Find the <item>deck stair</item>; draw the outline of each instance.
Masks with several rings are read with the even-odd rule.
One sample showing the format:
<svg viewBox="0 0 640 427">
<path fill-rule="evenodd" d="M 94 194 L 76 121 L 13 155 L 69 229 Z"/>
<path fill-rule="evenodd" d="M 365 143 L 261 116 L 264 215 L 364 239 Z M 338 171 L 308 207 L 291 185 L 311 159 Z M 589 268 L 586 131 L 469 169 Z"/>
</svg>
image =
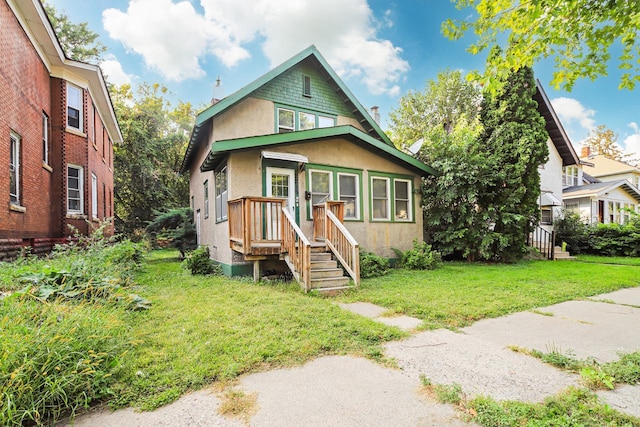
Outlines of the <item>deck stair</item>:
<svg viewBox="0 0 640 427">
<path fill-rule="evenodd" d="M 312 247 L 311 258 L 311 276 L 310 274 L 311 289 L 315 290 L 319 292 L 333 294 L 351 288 L 349 284 L 351 280 L 350 277 L 344 275 L 344 271 L 338 265 L 337 261 L 333 259 L 331 252 L 325 251 L 324 247 Z"/>
</svg>

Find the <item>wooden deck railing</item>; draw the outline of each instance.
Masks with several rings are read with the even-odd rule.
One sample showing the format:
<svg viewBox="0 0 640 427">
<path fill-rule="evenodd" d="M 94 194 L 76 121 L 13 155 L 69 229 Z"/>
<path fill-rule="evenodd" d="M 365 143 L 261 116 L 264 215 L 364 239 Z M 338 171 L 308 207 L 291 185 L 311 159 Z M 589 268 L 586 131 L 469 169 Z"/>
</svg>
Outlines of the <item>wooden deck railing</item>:
<svg viewBox="0 0 640 427">
<path fill-rule="evenodd" d="M 335 214 L 331 209 L 326 211 L 326 245 L 333 253 L 353 280 L 355 285 L 359 287 L 360 279 L 359 248 L 358 243 L 348 231 L 340 219 Z"/>
<path fill-rule="evenodd" d="M 344 221 L 344 201 L 326 201 L 326 202 L 312 206 L 313 228 L 313 237 L 315 241 L 325 240 L 326 236 L 326 212 L 329 211 L 333 212 L 340 222 Z"/>
<path fill-rule="evenodd" d="M 288 257 L 286 261 L 299 283 L 303 285 L 305 292 L 311 291 L 311 246 L 309 241 L 295 222 L 290 213 L 283 207 L 282 212 L 283 232 L 282 251 L 287 253 Z"/>
<path fill-rule="evenodd" d="M 229 229 L 230 247 L 246 255 L 264 255 L 280 253 L 283 230 L 283 223 L 282 214 L 285 203 L 283 199 L 263 197 L 244 197 L 228 201 Z"/>
</svg>

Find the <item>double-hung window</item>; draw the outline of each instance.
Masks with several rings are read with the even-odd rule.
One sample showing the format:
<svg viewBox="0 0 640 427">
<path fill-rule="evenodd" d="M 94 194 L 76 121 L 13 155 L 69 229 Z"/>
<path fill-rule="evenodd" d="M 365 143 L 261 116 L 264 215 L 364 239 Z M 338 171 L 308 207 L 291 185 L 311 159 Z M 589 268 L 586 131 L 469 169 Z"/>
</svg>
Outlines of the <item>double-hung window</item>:
<svg viewBox="0 0 640 427">
<path fill-rule="evenodd" d="M 371 221 L 413 222 L 413 212 L 412 181 L 407 178 L 403 178 L 392 176 L 372 176 L 370 182 L 371 204 Z"/>
<path fill-rule="evenodd" d="M 42 138 L 43 160 L 43 164 L 48 165 L 49 163 L 49 134 L 48 130 L 49 126 L 49 118 L 43 111 L 42 116 Z"/>
<path fill-rule="evenodd" d="M 91 175 L 91 196 L 92 204 L 91 208 L 92 212 L 92 218 L 97 220 L 98 216 L 98 180 L 96 175 L 93 172 Z"/>
<path fill-rule="evenodd" d="M 67 213 L 72 214 L 83 214 L 83 167 L 72 165 L 67 165 Z"/>
<path fill-rule="evenodd" d="M 67 126 L 82 131 L 83 127 L 83 102 L 82 89 L 67 82 Z"/>
<path fill-rule="evenodd" d="M 338 199 L 344 202 L 344 219 L 351 219 L 355 220 L 360 219 L 359 186 L 359 175 L 347 173 L 339 173 L 337 174 L 338 178 L 338 188 L 339 192 Z"/>
<path fill-rule="evenodd" d="M 228 216 L 228 208 L 227 204 L 228 198 L 228 189 L 227 170 L 227 166 L 225 165 L 215 173 L 216 207 L 216 221 L 220 221 L 227 220 Z"/>
<path fill-rule="evenodd" d="M 204 185 L 204 217 L 205 219 L 209 217 L 209 184 L 208 180 L 205 180 Z"/>
<path fill-rule="evenodd" d="M 295 128 L 295 111 L 281 108 L 277 108 L 278 120 L 278 133 L 294 132 Z"/>
<path fill-rule="evenodd" d="M 9 164 L 10 178 L 9 190 L 10 200 L 10 204 L 15 205 L 20 205 L 21 202 L 20 197 L 20 151 L 21 137 L 17 134 L 11 131 L 10 136 L 10 160 Z"/>
<path fill-rule="evenodd" d="M 332 174 L 330 171 L 318 170 L 310 170 L 310 184 L 309 186 L 311 194 L 311 202 L 312 206 L 332 199 L 333 192 L 332 191 L 333 186 L 332 179 Z"/>
</svg>

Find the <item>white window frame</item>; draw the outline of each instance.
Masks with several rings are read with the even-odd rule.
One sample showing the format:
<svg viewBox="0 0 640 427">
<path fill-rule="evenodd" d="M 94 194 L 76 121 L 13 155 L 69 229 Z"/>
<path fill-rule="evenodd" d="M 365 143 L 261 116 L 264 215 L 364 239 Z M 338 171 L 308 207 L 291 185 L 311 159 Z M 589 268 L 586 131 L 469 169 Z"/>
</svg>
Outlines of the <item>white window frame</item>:
<svg viewBox="0 0 640 427">
<path fill-rule="evenodd" d="M 317 117 L 317 127 L 320 128 L 334 127 L 336 123 L 336 119 L 335 118 L 326 116 L 319 114 Z M 327 123 L 322 123 L 326 119 Z M 328 121 L 331 121 L 331 123 L 329 126 Z"/>
<path fill-rule="evenodd" d="M 371 206 L 371 221 L 378 221 L 385 222 L 391 221 L 391 179 L 387 177 L 373 176 L 370 179 Z M 374 211 L 375 213 L 374 204 L 374 200 L 386 200 L 386 217 L 374 217 Z M 376 197 L 374 194 L 374 180 L 385 181 L 386 191 L 386 198 Z"/>
<path fill-rule="evenodd" d="M 360 220 L 361 215 L 360 210 L 361 199 L 360 198 L 360 181 L 359 183 L 360 176 L 357 174 L 342 172 L 337 172 L 338 186 L 338 200 L 342 200 L 342 196 L 341 192 L 340 181 L 341 177 L 354 177 L 355 193 L 355 216 L 347 216 L 346 209 L 344 219 L 347 220 Z M 346 197 L 354 197 L 351 195 L 346 195 Z"/>
<path fill-rule="evenodd" d="M 214 176 L 215 182 L 216 211 L 216 222 L 220 222 L 224 221 L 228 219 L 228 208 L 227 204 L 228 198 L 228 171 L 226 164 L 216 171 Z M 221 189 L 220 180 L 223 175 L 224 177 L 224 188 Z"/>
<path fill-rule="evenodd" d="M 92 171 L 91 176 L 91 192 L 92 190 L 91 196 L 92 204 L 91 208 L 92 212 L 92 219 L 98 219 L 98 180 L 96 175 Z"/>
<path fill-rule="evenodd" d="M 76 129 L 81 132 L 83 131 L 83 120 L 84 116 L 83 101 L 83 89 L 78 86 L 72 84 L 67 81 L 67 94 L 66 98 L 67 108 L 66 112 L 67 116 L 67 127 L 74 129 Z M 78 120 L 78 127 L 69 124 L 69 108 L 72 108 L 78 110 L 79 117 Z M 77 96 L 69 96 L 73 91 L 77 91 Z"/>
<path fill-rule="evenodd" d="M 578 184 L 578 168 L 574 166 L 564 166 L 562 172 L 562 182 L 564 186 L 568 187 L 577 186 Z"/>
<path fill-rule="evenodd" d="M 314 204 L 313 200 L 314 195 L 326 195 L 325 201 L 333 200 L 333 172 L 328 170 L 316 169 L 309 169 L 309 185 L 308 187 L 311 194 L 310 203 L 312 207 Z M 317 193 L 313 191 L 313 173 L 319 173 L 328 175 L 329 177 L 328 183 L 329 187 L 329 194 L 323 193 Z"/>
<path fill-rule="evenodd" d="M 20 172 L 21 165 L 20 161 L 21 143 L 21 136 L 11 130 L 10 135 L 10 160 L 9 164 L 10 174 L 10 182 L 12 176 L 14 176 L 15 186 L 15 192 L 11 193 L 11 187 L 9 184 L 10 205 L 20 206 L 21 202 L 21 196 L 20 189 L 21 185 Z"/>
<path fill-rule="evenodd" d="M 298 123 L 298 130 L 305 130 L 314 129 L 316 128 L 317 116 L 316 114 L 303 111 L 299 111 L 297 115 Z M 303 128 L 302 123 L 301 116 L 304 115 L 312 117 L 311 123 L 311 127 L 307 127 Z"/>
<path fill-rule="evenodd" d="M 291 109 L 277 107 L 277 114 L 276 121 L 277 125 L 278 133 L 292 132 L 295 131 L 296 118 L 297 116 L 296 111 Z M 280 112 L 283 111 L 289 112 L 293 114 L 293 126 L 290 127 L 281 125 L 280 120 Z M 284 128 L 284 132 L 280 130 Z"/>
<path fill-rule="evenodd" d="M 67 214 L 78 214 L 82 215 L 84 212 L 84 202 L 83 173 L 83 167 L 77 165 L 69 164 L 67 166 Z M 78 188 L 71 188 L 69 184 L 69 178 L 70 180 L 69 171 L 70 169 L 74 169 L 78 171 Z M 73 209 L 69 208 L 71 200 L 78 200 L 79 209 Z M 70 197 L 70 190 L 77 190 L 79 193 L 79 198 L 74 198 Z"/>
<path fill-rule="evenodd" d="M 42 114 L 42 138 L 43 158 L 43 162 L 45 165 L 49 165 L 49 134 L 48 130 L 49 126 L 49 117 L 44 111 Z"/>
<path fill-rule="evenodd" d="M 541 208 L 541 212 L 540 223 L 543 225 L 552 225 L 553 223 L 553 208 L 550 206 L 542 206 Z M 545 218 L 545 213 L 548 213 L 548 218 L 546 221 Z"/>
<path fill-rule="evenodd" d="M 204 200 L 204 217 L 206 220 L 209 216 L 209 179 L 205 180 L 203 184 Z"/>
<path fill-rule="evenodd" d="M 413 210 L 412 207 L 413 200 L 412 195 L 412 181 L 408 179 L 397 178 L 393 178 L 393 213 L 395 222 L 413 222 L 412 213 Z M 407 218 L 400 218 L 396 216 L 396 211 L 397 203 L 399 200 L 407 202 Z M 397 196 L 395 186 L 397 182 L 401 182 L 406 183 L 407 187 L 407 199 L 399 199 Z"/>
</svg>

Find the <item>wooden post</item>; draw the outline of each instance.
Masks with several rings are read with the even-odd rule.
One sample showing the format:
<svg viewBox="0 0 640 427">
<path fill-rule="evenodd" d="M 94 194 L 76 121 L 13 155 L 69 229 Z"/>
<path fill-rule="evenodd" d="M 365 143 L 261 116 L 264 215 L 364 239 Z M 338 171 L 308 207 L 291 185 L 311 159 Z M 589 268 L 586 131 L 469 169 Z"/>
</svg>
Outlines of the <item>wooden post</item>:
<svg viewBox="0 0 640 427">
<path fill-rule="evenodd" d="M 253 262 L 253 278 L 254 282 L 258 282 L 260 278 L 260 261 L 259 259 L 255 259 Z"/>
</svg>

